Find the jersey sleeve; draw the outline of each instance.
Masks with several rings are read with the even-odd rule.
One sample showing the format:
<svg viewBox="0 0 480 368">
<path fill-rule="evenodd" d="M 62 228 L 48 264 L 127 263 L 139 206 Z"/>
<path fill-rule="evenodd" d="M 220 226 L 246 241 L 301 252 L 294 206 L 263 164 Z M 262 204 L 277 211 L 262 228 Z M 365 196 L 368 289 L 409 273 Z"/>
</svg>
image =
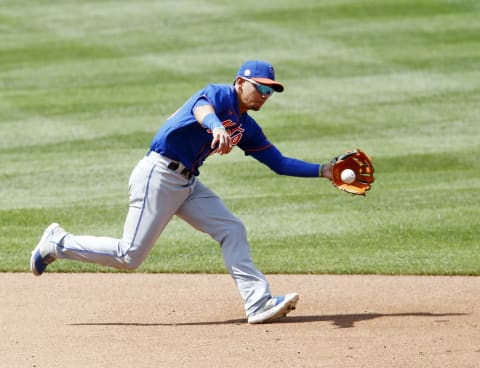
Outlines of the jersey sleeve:
<svg viewBox="0 0 480 368">
<path fill-rule="evenodd" d="M 195 107 L 206 105 L 211 105 L 214 109 L 217 116 L 221 115 L 223 111 L 228 110 L 230 105 L 230 100 L 228 95 L 228 91 L 224 86 L 216 85 L 212 84 L 203 89 L 195 98 L 195 101 L 193 101 L 192 114 Z"/>
<path fill-rule="evenodd" d="M 267 166 L 276 173 L 280 175 L 303 177 L 319 177 L 319 173 L 321 168 L 321 164 L 312 163 L 294 158 L 284 156 L 275 146 L 272 145 L 265 149 L 253 152 L 251 155 L 257 160 Z"/>
</svg>

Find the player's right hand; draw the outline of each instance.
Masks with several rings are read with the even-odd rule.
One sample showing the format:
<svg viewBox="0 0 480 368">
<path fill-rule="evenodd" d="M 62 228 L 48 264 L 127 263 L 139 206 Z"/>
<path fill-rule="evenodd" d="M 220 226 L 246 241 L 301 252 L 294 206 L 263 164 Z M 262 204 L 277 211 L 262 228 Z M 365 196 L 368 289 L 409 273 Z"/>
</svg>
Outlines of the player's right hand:
<svg viewBox="0 0 480 368">
<path fill-rule="evenodd" d="M 231 137 L 223 127 L 213 129 L 212 135 L 213 133 L 213 139 L 211 145 L 212 150 L 214 150 L 214 153 L 218 153 L 221 155 L 230 153 L 233 148 Z"/>
</svg>

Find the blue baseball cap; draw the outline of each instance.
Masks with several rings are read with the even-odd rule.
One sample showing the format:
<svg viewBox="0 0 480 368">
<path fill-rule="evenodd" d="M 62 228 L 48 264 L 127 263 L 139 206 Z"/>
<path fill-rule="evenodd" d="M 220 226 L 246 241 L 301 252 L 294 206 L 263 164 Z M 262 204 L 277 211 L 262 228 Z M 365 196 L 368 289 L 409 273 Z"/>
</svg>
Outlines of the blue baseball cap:
<svg viewBox="0 0 480 368">
<path fill-rule="evenodd" d="M 259 83 L 272 87 L 276 92 L 283 92 L 284 86 L 280 83 L 275 80 L 275 74 L 273 65 L 265 61 L 257 60 L 251 60 L 244 63 L 237 72 L 236 77 L 242 77 L 252 79 Z"/>
</svg>

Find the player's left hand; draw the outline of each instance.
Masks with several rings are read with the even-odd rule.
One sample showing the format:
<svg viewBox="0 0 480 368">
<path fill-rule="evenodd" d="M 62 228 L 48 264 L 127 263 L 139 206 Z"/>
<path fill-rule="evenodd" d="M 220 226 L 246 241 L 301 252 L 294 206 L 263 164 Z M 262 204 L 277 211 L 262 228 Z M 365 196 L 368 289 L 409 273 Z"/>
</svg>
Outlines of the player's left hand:
<svg viewBox="0 0 480 368">
<path fill-rule="evenodd" d="M 366 191 L 370 190 L 371 186 L 375 179 L 374 176 L 374 168 L 371 159 L 364 152 L 359 149 L 355 149 L 339 156 L 337 156 L 331 160 L 331 180 L 333 185 L 346 192 L 356 195 L 361 195 L 365 196 Z M 354 177 L 352 181 L 347 183 L 343 182 L 342 177 L 342 172 L 346 169 L 351 169 L 354 173 Z"/>
<path fill-rule="evenodd" d="M 218 153 L 221 155 L 230 153 L 233 147 L 232 141 L 230 136 L 224 128 L 217 128 L 213 129 L 212 136 L 213 134 L 213 139 L 211 144 L 211 148 L 214 149 L 214 153 Z"/>
</svg>

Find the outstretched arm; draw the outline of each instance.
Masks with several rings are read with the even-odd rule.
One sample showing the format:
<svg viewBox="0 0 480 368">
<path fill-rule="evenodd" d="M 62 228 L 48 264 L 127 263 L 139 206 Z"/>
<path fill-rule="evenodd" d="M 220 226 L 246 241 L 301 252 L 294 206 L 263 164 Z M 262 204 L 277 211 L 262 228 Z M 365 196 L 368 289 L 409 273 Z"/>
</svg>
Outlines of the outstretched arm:
<svg viewBox="0 0 480 368">
<path fill-rule="evenodd" d="M 280 175 L 296 176 L 301 177 L 324 177 L 330 179 L 331 177 L 331 164 L 322 164 L 312 163 L 297 159 L 283 156 L 282 153 L 273 145 L 268 148 L 260 151 L 252 152 L 250 153 L 254 158 L 263 163 L 270 168 L 276 173 Z"/>
</svg>

